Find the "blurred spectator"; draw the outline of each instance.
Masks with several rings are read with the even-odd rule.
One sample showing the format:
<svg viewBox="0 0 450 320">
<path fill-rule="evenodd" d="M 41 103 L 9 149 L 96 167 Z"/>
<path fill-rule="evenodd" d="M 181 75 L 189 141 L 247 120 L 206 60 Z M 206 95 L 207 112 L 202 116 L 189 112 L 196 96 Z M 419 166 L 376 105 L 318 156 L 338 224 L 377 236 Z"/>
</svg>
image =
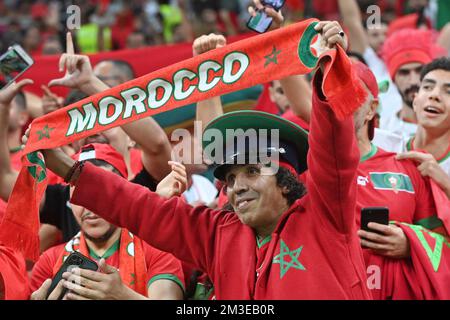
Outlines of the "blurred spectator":
<svg viewBox="0 0 450 320">
<path fill-rule="evenodd" d="M 42 46 L 42 55 L 58 55 L 64 52 L 60 41 L 58 36 L 54 35 L 53 36 L 49 36 L 45 41 Z"/>
<path fill-rule="evenodd" d="M 146 37 L 144 33 L 140 31 L 132 31 L 128 36 L 126 42 L 126 48 L 129 49 L 135 49 L 139 48 L 144 47 L 147 45 Z"/>
</svg>

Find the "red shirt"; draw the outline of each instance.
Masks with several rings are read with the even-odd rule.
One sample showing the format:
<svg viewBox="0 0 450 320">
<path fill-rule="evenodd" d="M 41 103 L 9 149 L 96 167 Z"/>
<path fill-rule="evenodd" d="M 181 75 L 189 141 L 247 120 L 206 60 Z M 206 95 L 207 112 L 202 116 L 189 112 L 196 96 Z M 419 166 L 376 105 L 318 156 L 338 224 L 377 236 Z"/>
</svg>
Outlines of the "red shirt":
<svg viewBox="0 0 450 320">
<path fill-rule="evenodd" d="M 389 208 L 389 221 L 405 222 L 411 224 L 419 224 L 429 229 L 433 229 L 443 225 L 436 215 L 436 210 L 430 184 L 428 179 L 422 177 L 416 166 L 412 161 L 398 160 L 394 159 L 396 154 L 385 151 L 373 145 L 370 153 L 362 158 L 358 170 L 357 185 L 358 183 L 357 213 L 360 213 L 361 208 L 366 207 L 384 206 Z M 358 226 L 360 223 L 360 214 L 356 215 Z"/>
<path fill-rule="evenodd" d="M 423 178 L 412 161 L 400 161 L 395 159 L 395 153 L 387 152 L 372 145 L 372 150 L 361 159 L 358 171 L 357 183 L 358 187 L 357 210 L 356 216 L 358 225 L 360 225 L 360 216 L 361 208 L 368 207 L 380 206 L 389 208 L 389 220 L 419 225 L 431 230 L 443 227 L 443 223 L 437 216 L 436 208 L 430 183 L 428 178 Z M 367 248 L 363 252 L 368 274 L 372 280 L 368 282 L 374 298 L 383 300 L 392 298 L 399 299 L 411 299 L 414 295 L 399 295 L 399 292 L 422 292 L 418 280 L 411 280 L 412 275 L 410 259 L 391 259 L 383 256 L 377 255 Z M 376 270 L 380 270 L 380 282 L 373 281 Z M 403 281 L 408 284 L 408 290 L 401 290 Z"/>
<path fill-rule="evenodd" d="M 193 264 L 200 270 L 204 270 L 213 282 L 217 299 L 370 299 L 371 295 L 366 286 L 365 268 L 354 216 L 356 204 L 356 172 L 359 160 L 359 154 L 355 139 L 352 117 L 342 121 L 337 120 L 327 103 L 323 101 L 314 92 L 308 158 L 309 176 L 306 182 L 308 194 L 294 203 L 281 217 L 265 252 L 260 251 L 261 257 L 257 258 L 257 243 L 254 230 L 241 222 L 234 213 L 214 210 L 200 206 L 193 208 L 177 197 L 166 200 L 142 187 L 130 184 L 123 179 L 87 163 L 78 180 L 71 202 L 89 209 L 117 225 L 125 227 L 151 245 L 164 251 L 173 253 L 179 259 Z M 255 271 L 262 265 L 258 278 Z M 98 185 L 102 186 L 102 192 L 98 192 Z M 162 226 L 155 232 L 155 226 Z M 257 266 L 257 259 L 263 262 Z"/>
<path fill-rule="evenodd" d="M 147 269 L 147 288 L 154 280 L 165 279 L 174 281 L 184 290 L 184 278 L 181 266 L 181 262 L 176 259 L 170 254 L 163 252 L 152 247 L 144 242 L 142 242 Z M 53 271 L 56 264 L 57 260 L 61 255 L 64 249 L 65 243 L 51 248 L 44 252 L 34 266 L 32 271 L 30 287 L 33 292 L 39 288 L 46 279 L 53 277 Z M 116 268 L 119 268 L 119 258 L 118 241 L 109 248 L 104 256 L 106 263 Z M 101 257 L 97 256 L 91 250 L 90 258 L 98 262 Z"/>
</svg>

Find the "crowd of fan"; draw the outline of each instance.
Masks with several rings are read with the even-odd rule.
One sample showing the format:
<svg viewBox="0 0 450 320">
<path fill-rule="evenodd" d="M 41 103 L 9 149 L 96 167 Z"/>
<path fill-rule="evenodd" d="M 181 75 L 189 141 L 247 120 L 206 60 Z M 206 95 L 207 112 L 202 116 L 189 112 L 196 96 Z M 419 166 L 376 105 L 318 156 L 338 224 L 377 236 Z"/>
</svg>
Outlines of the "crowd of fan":
<svg viewBox="0 0 450 320">
<path fill-rule="evenodd" d="M 58 298 L 64 287 L 70 290 L 68 299 L 162 299 L 345 298 L 430 298 L 422 289 L 375 289 L 366 287 L 356 266 L 355 275 L 334 273 L 323 266 L 322 275 L 309 269 L 312 262 L 302 255 L 309 265 L 305 268 L 319 281 L 307 294 L 290 290 L 282 272 L 247 292 L 247 283 L 235 283 L 236 291 L 226 285 L 226 272 L 235 272 L 242 282 L 247 281 L 247 261 L 237 253 L 242 265 L 224 266 L 225 259 L 206 250 L 227 250 L 216 241 L 213 247 L 208 245 L 210 231 L 187 218 L 194 213 L 205 226 L 217 223 L 220 230 L 235 221 L 219 212 L 214 220 L 206 220 L 211 208 L 235 211 L 242 223 L 253 228 L 256 240 L 255 273 L 257 278 L 272 271 L 264 266 L 276 237 L 273 226 L 282 234 L 281 248 L 291 254 L 286 273 L 305 269 L 298 259 L 303 247 L 290 251 L 287 245 L 289 223 L 278 227 L 280 216 L 261 219 L 269 221 L 270 232 L 242 213 L 252 198 L 236 200 L 245 188 L 239 190 L 236 181 L 242 172 L 232 168 L 222 174 L 215 171 L 216 181 L 205 178 L 206 165 L 180 164 L 170 155 L 174 145 L 160 126 L 150 117 L 105 132 L 64 147 L 61 156 L 46 152 L 45 157 L 54 173 L 64 172 L 64 157 L 87 160 L 94 150 L 97 156 L 84 168 L 75 162 L 66 185 L 56 175 L 49 177 L 50 183 L 40 206 L 41 236 L 41 257 L 30 272 L 30 287 L 3 290 L 7 298 L 28 298 L 39 299 Z M 368 94 L 368 99 L 354 115 L 356 142 L 361 157 L 357 170 L 357 188 L 356 207 L 389 206 L 391 220 L 418 225 L 442 237 L 448 245 L 448 224 L 450 189 L 450 12 L 447 2 L 438 0 L 422 1 L 364 1 L 348 0 L 326 1 L 289 1 L 281 13 L 274 14 L 274 28 L 310 17 L 342 21 L 320 24 L 330 46 L 342 45 L 353 62 L 353 67 Z M 212 1 L 192 0 L 79 1 L 3 1 L 0 7 L 1 51 L 14 43 L 20 43 L 31 56 L 68 54 L 77 73 L 71 79 L 69 75 L 53 83 L 74 89 L 63 102 L 45 86 L 42 102 L 43 114 L 134 79 L 132 67 L 124 61 L 104 60 L 91 68 L 87 54 L 170 43 L 193 42 L 194 56 L 227 45 L 226 37 L 247 32 L 248 5 L 261 6 L 260 1 L 233 0 Z M 316 122 L 325 103 L 318 92 L 323 80 L 319 70 L 316 75 L 293 76 L 267 83 L 255 109 L 272 113 L 295 123 L 306 131 L 323 130 L 322 136 L 333 126 L 346 137 L 344 129 L 332 120 L 322 118 L 319 127 Z M 317 164 L 298 180 L 290 175 L 304 173 L 296 161 L 291 162 L 276 175 L 276 185 L 265 187 L 290 191 L 280 193 L 292 210 L 340 211 L 348 199 L 336 190 L 322 191 L 333 185 L 334 172 L 322 182 L 318 168 L 327 157 L 317 145 L 318 132 L 310 132 L 310 150 Z M 22 82 L 16 89 L 0 93 L 0 188 L 0 214 L 4 210 L 19 172 L 23 129 L 28 123 L 26 96 L 19 89 L 28 83 Z M 125 209 L 97 203 L 90 179 L 116 187 L 124 197 L 137 197 L 141 208 L 151 207 L 155 217 L 139 216 L 147 222 L 163 220 L 170 232 L 174 227 L 169 218 L 172 206 L 178 211 L 183 235 L 168 234 L 160 236 L 145 223 L 137 237 L 100 217 L 131 227 L 141 213 L 131 217 L 119 216 Z M 374 225 L 376 233 L 359 230 L 349 247 L 363 245 L 365 266 L 377 264 L 389 269 L 384 259 L 411 259 L 409 243 L 402 228 L 393 224 L 388 226 Z M 102 272 L 67 273 L 54 292 L 47 292 L 53 277 L 65 258 L 73 251 L 79 251 L 98 261 Z M 206 124 L 224 113 L 220 98 L 197 103 L 196 118 Z M 316 252 L 318 264 L 325 263 L 320 257 L 336 250 L 334 263 L 346 267 L 360 258 L 339 253 L 339 245 L 328 252 L 324 243 Z M 81 7 L 81 24 L 79 29 L 66 37 L 67 8 L 71 5 Z M 337 239 L 350 228 L 342 222 L 350 213 L 343 213 L 343 217 L 327 217 Z M 370 15 L 366 9 L 373 4 L 379 5 L 382 19 L 374 27 L 368 23 Z M 111 175 L 119 175 L 154 192 L 149 195 L 134 186 L 129 189 Z M 352 161 L 353 149 L 347 154 L 336 155 L 338 161 Z M 268 192 L 249 182 L 250 194 Z M 236 229 L 234 236 L 247 241 L 245 229 Z M 0 246 L 0 258 L 15 254 Z M 273 196 L 273 203 L 265 202 L 275 213 L 278 200 Z M 356 281 L 352 288 L 340 287 L 343 281 Z M 169 253 L 158 250 L 148 243 L 172 249 Z M 110 176 L 94 170 L 94 166 L 113 172 Z M 4 286 L 9 284 L 6 271 L 0 278 Z M 282 264 L 282 251 L 271 262 Z M 125 255 L 131 243 L 133 247 L 132 259 Z M 69 185 L 76 186 L 72 204 L 68 206 L 73 190 Z M 204 241 L 205 248 L 198 249 L 197 239 Z M 309 198 L 300 204 L 297 200 L 303 197 L 306 191 Z M 83 75 L 95 81 L 80 83 Z M 198 238 L 189 238 L 187 233 L 198 233 Z M 339 37 L 341 25 L 347 36 Z M 88 204 L 100 211 L 87 210 Z M 344 168 L 335 174 L 344 176 Z M 184 200 L 166 200 L 178 196 Z M 194 143 L 193 152 L 201 148 Z M 327 203 L 321 207 L 314 202 Z"/>
</svg>

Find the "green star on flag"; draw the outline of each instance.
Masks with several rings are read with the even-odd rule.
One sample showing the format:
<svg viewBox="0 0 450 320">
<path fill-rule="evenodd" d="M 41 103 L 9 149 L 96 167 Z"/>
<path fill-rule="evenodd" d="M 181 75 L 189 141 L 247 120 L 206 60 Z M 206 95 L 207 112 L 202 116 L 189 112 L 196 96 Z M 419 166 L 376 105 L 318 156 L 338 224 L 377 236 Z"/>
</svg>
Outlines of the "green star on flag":
<svg viewBox="0 0 450 320">
<path fill-rule="evenodd" d="M 278 51 L 274 45 L 273 48 L 272 53 L 266 56 L 265 57 L 266 61 L 264 67 L 265 67 L 272 63 L 277 64 L 278 64 L 278 56 L 281 52 L 279 49 Z"/>
<path fill-rule="evenodd" d="M 50 134 L 54 129 L 55 128 L 51 128 L 47 125 L 45 125 L 43 129 L 36 132 L 39 136 L 38 141 L 42 140 L 44 138 L 50 139 Z"/>
<path fill-rule="evenodd" d="M 281 280 L 291 267 L 295 269 L 302 270 L 306 270 L 304 266 L 300 263 L 298 259 L 301 253 L 303 246 L 301 246 L 297 249 L 291 251 L 281 238 L 280 247 L 280 254 L 274 257 L 272 263 L 276 263 L 280 264 L 280 278 Z"/>
</svg>

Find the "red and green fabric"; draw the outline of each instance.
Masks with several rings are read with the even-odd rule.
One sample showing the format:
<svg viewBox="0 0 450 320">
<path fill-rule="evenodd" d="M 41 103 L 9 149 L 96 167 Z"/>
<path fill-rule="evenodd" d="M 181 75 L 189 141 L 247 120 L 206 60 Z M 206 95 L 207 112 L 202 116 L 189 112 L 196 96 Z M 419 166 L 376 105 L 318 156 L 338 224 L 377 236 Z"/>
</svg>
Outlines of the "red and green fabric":
<svg viewBox="0 0 450 320">
<path fill-rule="evenodd" d="M 37 232 L 39 224 L 38 217 L 38 205 L 46 186 L 44 162 L 36 151 L 61 146 L 108 129 L 213 97 L 292 75 L 309 73 L 317 68 L 319 59 L 326 56 L 322 91 L 337 117 L 341 119 L 351 114 L 365 101 L 366 93 L 353 74 L 350 61 L 341 47 L 322 52 L 319 47 L 320 41 L 317 31 L 313 30 L 318 20 L 309 19 L 278 30 L 240 41 L 164 68 L 87 98 L 64 108 L 34 120 L 32 124 L 28 142 L 24 150 L 23 167 L 15 186 L 0 231 L 0 239 L 22 251 L 28 259 L 36 260 L 39 252 Z"/>
<path fill-rule="evenodd" d="M 146 282 L 147 274 L 147 269 L 145 260 L 145 256 L 143 252 L 141 240 L 125 229 L 122 229 L 120 239 L 120 243 L 118 243 L 119 255 L 119 271 L 122 281 L 130 288 L 142 295 L 147 296 L 147 286 Z M 57 275 L 56 274 L 65 260 L 72 252 L 76 251 L 86 256 L 92 256 L 91 251 L 87 245 L 82 232 L 80 232 L 64 246 L 64 250 L 58 259 L 53 270 L 53 275 Z"/>
<path fill-rule="evenodd" d="M 382 282 L 378 288 L 371 290 L 375 299 L 391 299 L 400 300 L 409 299 L 446 300 L 450 299 L 450 242 L 443 236 L 426 229 L 421 226 L 402 223 L 397 223 L 398 226 L 402 228 L 409 241 L 411 251 L 411 255 L 410 259 L 391 259 L 376 255 L 371 255 L 370 265 L 379 267 L 383 275 Z"/>
</svg>

